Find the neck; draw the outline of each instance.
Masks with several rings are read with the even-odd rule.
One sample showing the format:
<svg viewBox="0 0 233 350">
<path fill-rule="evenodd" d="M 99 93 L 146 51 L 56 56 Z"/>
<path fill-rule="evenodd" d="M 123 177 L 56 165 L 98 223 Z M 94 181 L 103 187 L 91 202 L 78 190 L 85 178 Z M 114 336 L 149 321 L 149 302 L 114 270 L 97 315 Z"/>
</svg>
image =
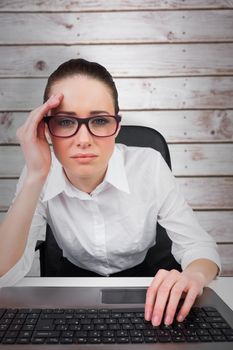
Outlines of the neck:
<svg viewBox="0 0 233 350">
<path fill-rule="evenodd" d="M 103 174 L 103 172 L 94 178 L 95 177 L 78 177 L 72 176 L 72 175 L 67 173 L 65 169 L 64 168 L 64 172 L 67 178 L 72 185 L 80 190 L 89 194 L 102 182 L 105 176 L 107 168 Z"/>
</svg>

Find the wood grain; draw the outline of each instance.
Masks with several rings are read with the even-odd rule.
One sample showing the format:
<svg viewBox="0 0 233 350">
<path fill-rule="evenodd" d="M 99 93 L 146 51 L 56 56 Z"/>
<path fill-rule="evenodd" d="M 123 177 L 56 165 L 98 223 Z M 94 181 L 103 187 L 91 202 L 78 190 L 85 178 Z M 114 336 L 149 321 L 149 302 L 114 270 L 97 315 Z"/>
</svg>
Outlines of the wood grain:
<svg viewBox="0 0 233 350">
<path fill-rule="evenodd" d="M 226 245 L 219 245 L 218 248 L 222 264 L 222 271 L 221 276 L 232 276 L 233 274 L 233 244 L 228 244 Z"/>
<path fill-rule="evenodd" d="M 82 57 L 88 60 L 97 62 L 105 66 L 111 73 L 115 77 L 137 77 L 184 76 L 221 75 L 233 74 L 233 43 L 223 44 L 219 43 L 219 45 L 213 44 L 172 44 L 166 45 L 162 44 L 128 45 L 93 45 L 83 46 L 77 45 L 65 46 L 0 46 L 0 77 L 48 77 L 57 66 L 66 61 L 72 58 L 78 58 Z"/>
<path fill-rule="evenodd" d="M 209 142 L 217 143 L 224 142 L 233 142 L 233 110 L 180 110 L 176 111 L 172 110 L 156 111 L 157 110 L 149 111 L 145 110 L 139 111 L 133 110 L 131 111 L 122 111 L 122 125 L 138 125 L 150 127 L 156 129 L 164 136 L 168 143 L 172 143 Z M 24 112 L 0 112 L 0 144 L 7 144 L 18 143 L 16 136 L 16 129 L 25 122 L 28 115 L 29 111 Z"/>
<path fill-rule="evenodd" d="M 0 44 L 64 44 L 69 44 L 114 43 L 156 43 L 201 42 L 233 42 L 232 33 L 233 11 L 229 10 L 210 10 L 187 11 L 183 10 L 181 11 L 134 11 L 130 12 L 66 13 L 0 13 L 0 31 L 1 33 Z M 12 24 L 14 24 L 14 30 L 12 30 Z"/>
<path fill-rule="evenodd" d="M 29 1 L 27 0 L 1 0 L 0 5 L 0 12 L 9 11 L 17 12 L 24 11 L 42 12 L 45 11 L 59 12 L 86 11 L 111 11 L 148 10 L 167 9 L 165 10 L 178 9 L 227 9 L 233 7 L 233 1 L 231 0 L 190 0 L 168 0 L 164 1 L 158 0 L 143 0 L 145 1 L 137 0 L 110 0 L 106 1 L 100 0 L 84 0 L 80 1 L 64 0 Z"/>
<path fill-rule="evenodd" d="M 197 144 L 193 145 L 177 144 L 170 144 L 169 147 L 171 156 L 173 172 L 175 176 L 230 176 L 233 172 L 233 144 Z M 24 162 L 23 155 L 20 146 L 0 146 L 0 164 L 4 165 L 0 169 L 0 177 L 17 177 L 22 169 Z"/>
<path fill-rule="evenodd" d="M 119 100 L 121 109 L 220 109 L 233 109 L 233 76 L 227 76 L 225 77 L 200 77 L 150 78 L 116 78 L 115 81 L 119 94 Z M 37 79 L 33 78 L 29 79 L 7 79 L 0 79 L 0 111 L 16 111 L 32 109 L 41 104 L 43 91 L 46 83 L 45 79 Z"/>
</svg>

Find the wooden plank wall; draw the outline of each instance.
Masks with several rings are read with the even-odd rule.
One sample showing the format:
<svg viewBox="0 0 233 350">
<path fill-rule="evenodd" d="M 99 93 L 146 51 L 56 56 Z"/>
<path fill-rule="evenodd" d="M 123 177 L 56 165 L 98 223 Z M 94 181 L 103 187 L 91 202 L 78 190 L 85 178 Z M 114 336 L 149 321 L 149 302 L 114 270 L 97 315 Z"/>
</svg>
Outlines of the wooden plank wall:
<svg viewBox="0 0 233 350">
<path fill-rule="evenodd" d="M 15 1 L 1 0 L 0 5 L 0 162 L 0 209 L 2 218 L 10 203 L 18 176 L 23 165 L 23 158 L 15 134 L 17 127 L 24 122 L 30 110 L 41 103 L 46 79 L 56 66 L 65 60 L 75 57 L 81 57 L 98 62 L 106 66 L 113 75 L 119 90 L 120 105 L 124 124 L 134 124 L 150 126 L 161 132 L 168 141 L 172 158 L 173 170 L 188 201 L 195 210 L 200 222 L 218 243 L 223 263 L 223 275 L 233 275 L 233 20 L 233 0 L 220 1 L 214 0 L 127 0 L 89 0 L 77 1 L 65 0 L 31 1 L 21 0 Z"/>
</svg>

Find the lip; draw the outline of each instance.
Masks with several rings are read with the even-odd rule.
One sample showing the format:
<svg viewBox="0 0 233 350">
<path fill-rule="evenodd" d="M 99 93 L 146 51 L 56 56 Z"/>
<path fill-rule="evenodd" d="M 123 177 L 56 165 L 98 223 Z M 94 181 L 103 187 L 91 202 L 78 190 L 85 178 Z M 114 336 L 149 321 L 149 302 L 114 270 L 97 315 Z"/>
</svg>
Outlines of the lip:
<svg viewBox="0 0 233 350">
<path fill-rule="evenodd" d="M 79 153 L 77 154 L 76 154 L 72 156 L 71 157 L 71 158 L 80 159 L 95 158 L 98 156 L 96 154 L 88 153 Z"/>
</svg>

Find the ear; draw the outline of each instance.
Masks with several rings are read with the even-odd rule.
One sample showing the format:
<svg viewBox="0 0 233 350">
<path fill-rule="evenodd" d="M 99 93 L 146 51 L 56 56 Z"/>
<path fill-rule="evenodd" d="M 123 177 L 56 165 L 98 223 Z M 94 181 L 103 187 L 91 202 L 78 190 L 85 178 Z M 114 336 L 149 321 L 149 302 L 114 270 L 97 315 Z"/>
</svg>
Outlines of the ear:
<svg viewBox="0 0 233 350">
<path fill-rule="evenodd" d="M 117 131 L 114 136 L 115 136 L 115 140 L 116 138 L 117 137 L 119 133 L 121 128 L 121 124 L 119 123 Z"/>
</svg>

